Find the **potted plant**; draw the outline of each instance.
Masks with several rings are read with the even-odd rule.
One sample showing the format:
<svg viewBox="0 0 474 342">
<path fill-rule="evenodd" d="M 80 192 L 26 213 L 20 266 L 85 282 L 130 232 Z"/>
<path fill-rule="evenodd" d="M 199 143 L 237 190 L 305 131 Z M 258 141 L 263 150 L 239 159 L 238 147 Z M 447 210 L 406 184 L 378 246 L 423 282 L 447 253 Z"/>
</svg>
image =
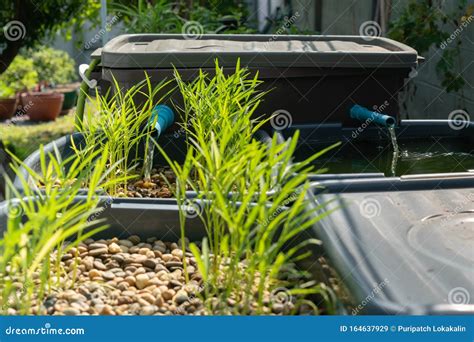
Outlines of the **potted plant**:
<svg viewBox="0 0 474 342">
<path fill-rule="evenodd" d="M 17 107 L 17 102 L 16 93 L 14 89 L 10 87 L 2 81 L 0 81 L 0 121 L 6 120 L 10 119 L 13 115 Z"/>
<path fill-rule="evenodd" d="M 42 92 L 34 91 L 32 92 L 21 93 L 21 97 L 22 109 L 25 114 L 28 115 L 31 121 L 52 121 L 56 119 L 59 115 L 61 111 L 64 99 L 64 94 L 59 93 L 52 91 L 48 91 Z"/>
<path fill-rule="evenodd" d="M 44 90 L 49 88 L 64 95 L 64 101 L 61 110 L 62 114 L 66 113 L 75 106 L 77 101 L 78 91 L 80 85 L 77 81 L 78 77 L 76 70 L 74 61 L 67 52 L 60 50 L 44 46 L 42 46 L 30 51 L 29 49 L 28 54 L 33 61 L 34 67 L 37 72 L 41 90 Z"/>
<path fill-rule="evenodd" d="M 34 91 L 21 95 L 21 102 L 24 110 L 29 116 L 32 121 L 46 121 L 55 120 L 61 112 L 65 113 L 73 107 L 76 103 L 79 84 L 73 83 L 77 79 L 74 62 L 66 52 L 46 47 L 41 47 L 34 50 L 29 50 L 24 54 L 32 60 L 33 67 L 38 75 L 38 82 Z"/>
<path fill-rule="evenodd" d="M 33 70 L 33 65 L 32 60 L 18 55 L 13 61 L 8 68 L 0 77 L 0 120 L 5 120 L 11 118 L 17 109 L 18 102 L 18 93 L 31 88 L 37 83 L 38 77 L 36 71 Z"/>
</svg>

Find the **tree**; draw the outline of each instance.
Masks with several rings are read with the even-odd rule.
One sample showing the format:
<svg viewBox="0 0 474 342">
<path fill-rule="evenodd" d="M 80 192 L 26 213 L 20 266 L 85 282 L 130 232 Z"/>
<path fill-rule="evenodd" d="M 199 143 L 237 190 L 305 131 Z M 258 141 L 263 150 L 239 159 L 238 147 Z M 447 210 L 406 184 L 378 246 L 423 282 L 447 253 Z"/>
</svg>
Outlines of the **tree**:
<svg viewBox="0 0 474 342">
<path fill-rule="evenodd" d="M 32 46 L 48 36 L 48 34 L 54 33 L 66 25 L 72 27 L 71 23 L 77 23 L 77 17 L 83 17 L 85 13 L 90 14 L 91 5 L 94 9 L 100 6 L 100 0 L 0 0 L 0 23 L 3 29 L 0 33 L 0 74 L 4 72 L 19 52 L 22 47 Z"/>
</svg>

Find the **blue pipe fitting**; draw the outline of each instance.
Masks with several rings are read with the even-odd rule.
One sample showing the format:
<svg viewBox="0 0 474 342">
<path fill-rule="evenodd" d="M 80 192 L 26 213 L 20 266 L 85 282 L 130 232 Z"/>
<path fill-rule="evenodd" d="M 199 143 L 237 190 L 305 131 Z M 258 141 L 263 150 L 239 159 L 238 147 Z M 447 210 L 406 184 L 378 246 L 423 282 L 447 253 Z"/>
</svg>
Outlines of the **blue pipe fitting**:
<svg viewBox="0 0 474 342">
<path fill-rule="evenodd" d="M 155 128 L 157 132 L 158 137 L 165 131 L 173 124 L 175 120 L 175 116 L 173 110 L 169 106 L 163 105 L 158 105 L 153 108 L 150 120 L 150 122 L 155 123 Z"/>
<path fill-rule="evenodd" d="M 359 105 L 355 105 L 350 109 L 350 114 L 351 118 L 356 119 L 362 122 L 367 122 L 365 121 L 373 122 L 382 126 L 389 127 L 396 127 L 396 120 L 394 117 L 376 112 L 368 109 Z"/>
</svg>

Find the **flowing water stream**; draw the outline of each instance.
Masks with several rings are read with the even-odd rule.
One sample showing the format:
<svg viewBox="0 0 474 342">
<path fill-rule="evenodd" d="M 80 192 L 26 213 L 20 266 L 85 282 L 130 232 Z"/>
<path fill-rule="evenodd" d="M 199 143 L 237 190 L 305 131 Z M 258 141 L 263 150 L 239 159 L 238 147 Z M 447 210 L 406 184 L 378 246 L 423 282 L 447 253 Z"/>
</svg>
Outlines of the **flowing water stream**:
<svg viewBox="0 0 474 342">
<path fill-rule="evenodd" d="M 146 159 L 145 157 L 143 168 L 144 166 L 144 178 L 148 180 L 151 178 L 151 171 L 153 167 L 154 149 L 154 144 L 150 141 L 149 141 L 146 153 Z"/>
<path fill-rule="evenodd" d="M 393 148 L 393 153 L 391 165 L 391 176 L 396 176 L 396 170 L 400 152 L 398 146 L 396 134 L 395 127 L 391 126 L 387 128 L 389 129 L 388 130 Z"/>
</svg>

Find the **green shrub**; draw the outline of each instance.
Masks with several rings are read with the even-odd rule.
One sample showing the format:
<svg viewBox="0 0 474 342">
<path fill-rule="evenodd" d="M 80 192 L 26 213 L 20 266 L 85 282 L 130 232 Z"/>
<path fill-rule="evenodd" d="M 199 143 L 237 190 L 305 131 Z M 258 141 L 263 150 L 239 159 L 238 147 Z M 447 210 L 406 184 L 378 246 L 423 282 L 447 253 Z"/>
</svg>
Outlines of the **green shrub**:
<svg viewBox="0 0 474 342">
<path fill-rule="evenodd" d="M 33 50 L 29 50 L 27 54 L 32 59 L 34 67 L 38 75 L 39 81 L 45 81 L 49 83 L 57 85 L 70 83 L 78 79 L 77 77 L 74 60 L 70 57 L 68 53 L 64 51 L 51 48 L 49 47 L 41 46 L 38 48 Z"/>
<path fill-rule="evenodd" d="M 199 35 L 205 33 L 213 33 L 219 30 L 222 26 L 220 19 L 224 18 L 223 14 L 231 16 L 241 22 L 245 17 L 245 7 L 240 0 L 238 4 L 232 3 L 228 3 L 224 4 L 220 1 L 211 1 L 211 3 L 193 3 L 190 8 L 186 2 L 172 2 L 165 0 L 159 0 L 152 3 L 139 0 L 134 5 L 133 2 L 127 5 L 118 3 L 112 6 L 124 23 L 127 33 L 183 33 L 193 35 Z M 236 27 L 229 28 L 225 33 L 255 33 L 254 29 L 244 25 L 240 25 Z M 222 6 L 217 7 L 219 2 Z"/>
<path fill-rule="evenodd" d="M 4 82 L 0 80 L 0 99 L 5 98 L 9 98 L 14 97 L 16 92 L 13 88 L 9 86 Z"/>
<path fill-rule="evenodd" d="M 3 74 L 0 75 L 0 84 L 4 84 L 4 89 L 7 93 L 16 92 L 25 89 L 29 89 L 35 86 L 38 81 L 38 75 L 34 68 L 32 59 L 18 55 Z"/>
</svg>

